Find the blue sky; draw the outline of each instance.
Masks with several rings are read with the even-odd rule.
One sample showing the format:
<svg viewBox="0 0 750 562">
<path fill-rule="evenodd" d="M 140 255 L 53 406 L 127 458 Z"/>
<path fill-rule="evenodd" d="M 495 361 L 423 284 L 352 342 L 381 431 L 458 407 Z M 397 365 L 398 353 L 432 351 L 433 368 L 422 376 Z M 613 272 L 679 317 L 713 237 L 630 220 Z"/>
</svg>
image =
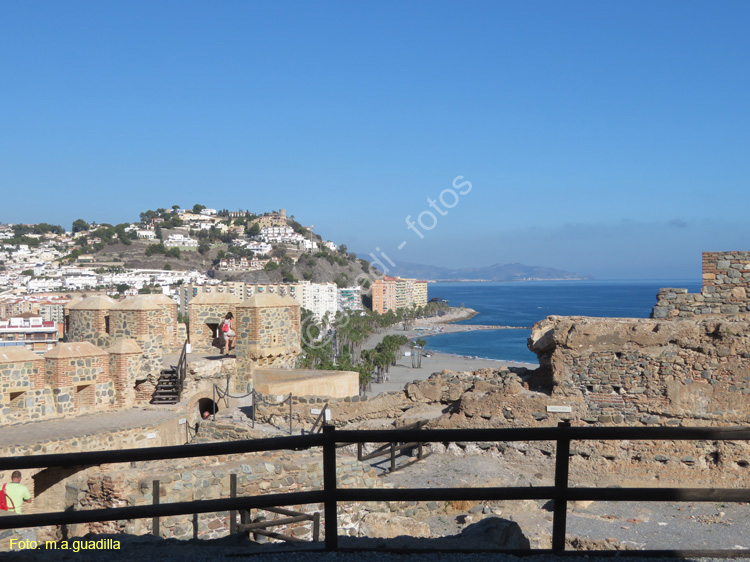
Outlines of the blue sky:
<svg viewBox="0 0 750 562">
<path fill-rule="evenodd" d="M 460 267 L 516 262 L 562 268 L 603 278 L 698 278 L 703 250 L 749 250 L 750 70 L 749 2 L 478 2 L 208 2 L 159 0 L 147 2 L 4 2 L 0 7 L 0 61 L 4 77 L 0 95 L 0 222 L 49 222 L 69 227 L 75 218 L 115 223 L 136 219 L 140 211 L 179 204 L 262 211 L 285 208 L 305 225 L 365 256 L 379 247 L 395 260 Z M 422 239 L 405 224 L 429 210 L 436 218 Z M 450 199 L 458 175 L 471 182 L 471 192 Z M 441 214 L 427 204 L 442 194 L 453 207 Z"/>
</svg>

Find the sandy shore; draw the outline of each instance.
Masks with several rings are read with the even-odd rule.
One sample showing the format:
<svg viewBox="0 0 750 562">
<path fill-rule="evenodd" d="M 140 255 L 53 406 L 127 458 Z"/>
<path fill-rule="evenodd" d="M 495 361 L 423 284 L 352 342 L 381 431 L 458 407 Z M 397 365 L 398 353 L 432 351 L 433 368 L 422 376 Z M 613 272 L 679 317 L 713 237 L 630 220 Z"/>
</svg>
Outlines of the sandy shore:
<svg viewBox="0 0 750 562">
<path fill-rule="evenodd" d="M 504 366 L 526 367 L 532 369 L 537 368 L 538 364 L 523 363 L 517 362 L 465 357 L 441 353 L 432 353 L 428 348 L 427 352 L 431 357 L 422 357 L 422 368 L 411 368 L 411 357 L 401 357 L 397 359 L 395 366 L 390 367 L 389 380 L 384 383 L 372 383 L 372 391 L 366 394 L 373 396 L 385 392 L 401 391 L 406 384 L 414 381 L 427 379 L 433 373 L 447 369 L 453 371 L 472 371 L 487 368 L 496 368 Z"/>
<path fill-rule="evenodd" d="M 372 335 L 365 344 L 366 349 L 374 348 L 386 335 L 404 335 L 409 338 L 421 337 L 427 340 L 426 352 L 431 357 L 423 357 L 421 368 L 411 368 L 411 357 L 397 357 L 396 365 L 390 367 L 389 380 L 383 383 L 372 383 L 372 391 L 367 394 L 373 396 L 382 393 L 402 390 L 407 383 L 428 378 L 433 373 L 446 369 L 454 371 L 473 371 L 479 369 L 506 366 L 526 367 L 532 369 L 538 368 L 539 364 L 478 358 L 444 353 L 436 353 L 429 350 L 429 336 L 442 333 L 511 328 L 504 326 L 468 325 L 450 323 L 476 315 L 476 311 L 467 308 L 463 309 L 452 308 L 449 314 L 442 317 L 430 318 L 416 321 L 414 328 L 409 330 L 394 327 L 381 333 Z M 405 346 L 404 351 L 410 350 Z"/>
</svg>

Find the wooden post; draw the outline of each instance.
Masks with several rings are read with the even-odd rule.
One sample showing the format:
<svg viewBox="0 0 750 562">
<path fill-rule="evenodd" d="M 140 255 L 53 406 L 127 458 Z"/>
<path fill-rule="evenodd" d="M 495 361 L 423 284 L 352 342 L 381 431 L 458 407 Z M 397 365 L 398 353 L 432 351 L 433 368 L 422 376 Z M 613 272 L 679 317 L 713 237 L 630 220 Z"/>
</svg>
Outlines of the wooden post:
<svg viewBox="0 0 750 562">
<path fill-rule="evenodd" d="M 395 461 L 395 443 L 391 441 L 390 446 L 390 472 L 394 472 L 396 470 Z"/>
<path fill-rule="evenodd" d="M 292 402 L 292 394 L 290 391 L 289 398 L 289 435 L 293 435 L 292 418 L 293 409 Z"/>
<path fill-rule="evenodd" d="M 256 403 L 257 405 L 256 399 L 257 399 L 255 390 L 253 389 L 251 394 L 252 398 L 252 426 L 253 430 L 255 428 L 256 412 Z"/>
<path fill-rule="evenodd" d="M 319 542 L 320 536 L 320 513 L 316 511 L 313 515 L 313 542 Z"/>
<path fill-rule="evenodd" d="M 194 539 L 198 539 L 198 533 L 199 527 L 198 514 L 194 513 L 192 518 L 193 528 L 193 537 Z"/>
<path fill-rule="evenodd" d="M 323 480 L 325 496 L 324 505 L 324 509 L 325 519 L 324 523 L 325 537 L 325 544 L 326 550 L 338 550 L 337 521 L 337 496 L 336 489 L 337 485 L 336 470 L 336 455 L 335 426 L 326 424 L 323 428 L 323 433 L 327 438 L 323 445 Z"/>
<path fill-rule="evenodd" d="M 557 441 L 556 452 L 555 479 L 555 490 L 553 520 L 552 547 L 553 553 L 557 555 L 564 553 L 565 549 L 567 504 L 567 495 L 569 468 L 570 440 L 565 429 L 570 427 L 570 421 L 564 421 L 557 424 L 561 434 Z"/>
<path fill-rule="evenodd" d="M 237 532 L 237 510 L 231 510 L 229 514 L 230 519 L 229 524 L 230 534 L 233 535 Z M 237 496 L 237 474 L 230 474 L 230 498 L 235 499 Z"/>
<path fill-rule="evenodd" d="M 152 490 L 152 504 L 155 506 L 159 505 L 160 484 L 159 480 L 154 480 Z M 160 520 L 159 516 L 154 516 L 152 519 L 152 532 L 153 536 L 158 537 L 160 536 Z"/>
<path fill-rule="evenodd" d="M 422 460 L 423 456 L 423 444 L 420 440 L 418 443 L 418 454 L 417 456 L 419 460 Z M 420 430 L 422 429 L 423 422 L 418 420 L 417 425 L 417 429 Z"/>
<path fill-rule="evenodd" d="M 363 443 L 359 442 L 361 443 L 357 443 L 357 455 L 358 461 L 362 461 L 363 451 Z"/>
</svg>

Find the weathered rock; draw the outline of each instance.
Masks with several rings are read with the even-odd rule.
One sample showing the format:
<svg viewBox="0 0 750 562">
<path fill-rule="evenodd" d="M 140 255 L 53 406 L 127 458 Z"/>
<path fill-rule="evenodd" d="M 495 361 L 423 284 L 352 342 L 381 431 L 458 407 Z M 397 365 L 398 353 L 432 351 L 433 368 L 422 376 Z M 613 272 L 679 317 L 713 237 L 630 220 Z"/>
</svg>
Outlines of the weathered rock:
<svg viewBox="0 0 750 562">
<path fill-rule="evenodd" d="M 520 527 L 516 522 L 510 521 L 497 517 L 489 517 L 470 525 L 461 532 L 461 538 L 470 540 L 475 548 L 478 544 L 489 545 L 499 548 L 508 549 L 528 549 L 530 545 L 528 538 L 524 535 Z"/>
<path fill-rule="evenodd" d="M 417 521 L 413 519 L 387 513 L 376 512 L 370 513 L 363 518 L 360 527 L 360 536 L 364 536 L 374 538 L 394 538 L 400 536 L 407 536 L 419 538 L 426 538 L 430 536 L 430 529 L 428 523 Z"/>
</svg>

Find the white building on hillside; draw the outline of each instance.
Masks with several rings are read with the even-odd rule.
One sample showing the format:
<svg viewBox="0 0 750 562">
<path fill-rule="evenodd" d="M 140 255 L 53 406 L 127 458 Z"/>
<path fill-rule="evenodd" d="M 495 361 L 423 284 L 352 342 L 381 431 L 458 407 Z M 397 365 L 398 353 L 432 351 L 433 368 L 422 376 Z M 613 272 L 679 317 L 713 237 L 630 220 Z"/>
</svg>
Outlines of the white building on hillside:
<svg viewBox="0 0 750 562">
<path fill-rule="evenodd" d="M 164 244 L 164 246 L 169 247 L 193 247 L 197 248 L 199 244 L 198 241 L 182 234 L 170 234 Z"/>
</svg>

